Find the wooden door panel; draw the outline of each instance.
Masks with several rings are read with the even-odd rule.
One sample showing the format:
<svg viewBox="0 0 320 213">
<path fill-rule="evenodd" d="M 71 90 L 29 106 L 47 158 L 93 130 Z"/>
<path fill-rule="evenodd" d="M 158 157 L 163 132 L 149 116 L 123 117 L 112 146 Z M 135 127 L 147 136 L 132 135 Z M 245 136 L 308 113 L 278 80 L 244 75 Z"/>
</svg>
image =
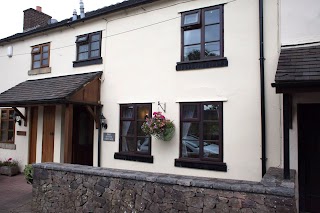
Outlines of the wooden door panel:
<svg viewBox="0 0 320 213">
<path fill-rule="evenodd" d="M 37 133 L 38 115 L 38 108 L 36 107 L 32 107 L 30 113 L 30 128 L 29 145 L 29 164 L 35 163 L 36 161 L 36 151 L 37 137 Z"/>
<path fill-rule="evenodd" d="M 54 148 L 54 143 L 55 123 L 55 106 L 46 106 L 45 108 L 44 106 L 43 119 L 43 134 L 42 153 L 42 162 L 53 162 Z"/>
</svg>

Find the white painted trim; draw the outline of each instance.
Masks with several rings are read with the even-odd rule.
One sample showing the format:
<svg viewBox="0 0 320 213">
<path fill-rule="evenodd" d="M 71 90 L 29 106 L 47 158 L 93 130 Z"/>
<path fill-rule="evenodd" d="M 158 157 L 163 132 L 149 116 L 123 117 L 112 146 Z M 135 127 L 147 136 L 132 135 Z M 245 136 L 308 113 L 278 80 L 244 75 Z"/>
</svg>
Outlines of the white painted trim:
<svg viewBox="0 0 320 213">
<path fill-rule="evenodd" d="M 139 101 L 134 100 L 136 101 L 130 100 L 131 101 L 127 100 L 129 101 L 118 101 L 117 104 L 138 104 L 143 103 L 141 104 L 146 103 L 151 103 L 154 104 L 159 102 L 157 101 L 149 101 L 145 100 Z"/>
<path fill-rule="evenodd" d="M 227 98 L 223 97 L 216 97 L 214 98 L 198 99 L 191 99 L 193 98 L 187 99 L 179 99 L 175 101 L 176 103 L 191 102 L 209 102 L 218 101 L 227 102 L 228 100 Z"/>
</svg>

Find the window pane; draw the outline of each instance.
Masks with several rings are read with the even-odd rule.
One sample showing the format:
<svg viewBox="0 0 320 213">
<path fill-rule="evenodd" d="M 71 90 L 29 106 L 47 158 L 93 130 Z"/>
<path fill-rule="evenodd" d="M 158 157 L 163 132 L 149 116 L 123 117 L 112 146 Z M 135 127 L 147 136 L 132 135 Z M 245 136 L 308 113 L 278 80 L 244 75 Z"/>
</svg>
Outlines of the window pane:
<svg viewBox="0 0 320 213">
<path fill-rule="evenodd" d="M 124 118 L 128 118 L 126 119 L 130 118 L 133 118 L 134 113 L 133 109 L 134 111 L 134 107 L 132 106 L 122 106 L 121 109 L 122 113 L 121 117 Z"/>
<path fill-rule="evenodd" d="M 1 126 L 1 130 L 7 130 L 8 126 L 8 121 L 3 121 L 2 119 Z"/>
<path fill-rule="evenodd" d="M 150 115 L 149 114 L 149 110 L 150 110 L 149 106 L 138 106 L 137 109 L 137 119 L 145 120 L 146 116 L 152 116 Z"/>
<path fill-rule="evenodd" d="M 91 56 L 89 57 L 96 57 L 100 56 L 100 51 L 98 50 L 94 50 L 96 51 L 91 51 Z"/>
<path fill-rule="evenodd" d="M 220 14 L 219 9 L 214 9 L 216 10 L 209 10 L 205 12 L 205 25 L 219 23 L 220 21 Z"/>
<path fill-rule="evenodd" d="M 88 50 L 88 44 L 84 45 L 80 45 L 79 47 L 79 51 L 80 53 L 83 52 L 87 52 Z"/>
<path fill-rule="evenodd" d="M 184 16 L 184 25 L 193 24 L 193 23 L 197 23 L 199 22 L 198 18 L 199 20 L 199 13 L 197 12 L 198 13 L 189 14 Z"/>
<path fill-rule="evenodd" d="M 8 135 L 7 137 L 7 132 L 5 131 L 1 131 L 1 141 L 3 142 L 7 141 Z"/>
<path fill-rule="evenodd" d="M 198 113 L 197 106 L 196 104 L 184 104 L 182 107 L 182 113 L 183 119 L 197 118 L 198 117 Z"/>
<path fill-rule="evenodd" d="M 13 130 L 14 128 L 14 121 L 10 121 L 9 124 L 9 130 Z"/>
<path fill-rule="evenodd" d="M 198 44 L 201 43 L 201 29 L 196 29 L 192 30 L 184 31 L 184 45 Z"/>
<path fill-rule="evenodd" d="M 82 42 L 87 40 L 88 36 L 86 35 L 84 36 L 78 37 L 76 41 L 77 42 Z"/>
<path fill-rule="evenodd" d="M 210 122 L 212 123 L 210 123 L 204 122 L 203 127 L 203 139 L 206 140 L 219 140 L 219 124 L 217 123 Z"/>
<path fill-rule="evenodd" d="M 140 152 L 148 153 L 149 152 L 150 142 L 150 137 L 138 137 L 137 146 L 137 151 Z"/>
<path fill-rule="evenodd" d="M 122 128 L 121 135 L 124 136 L 134 136 L 134 122 L 130 121 L 123 121 L 122 124 Z"/>
<path fill-rule="evenodd" d="M 100 39 L 100 34 L 96 34 L 91 37 L 91 41 L 99 41 Z"/>
<path fill-rule="evenodd" d="M 91 43 L 91 50 L 96 50 L 100 49 L 100 42 L 99 41 Z"/>
<path fill-rule="evenodd" d="M 39 52 L 40 50 L 40 48 L 39 47 L 35 47 L 32 49 L 32 53 Z"/>
<path fill-rule="evenodd" d="M 220 40 L 220 24 L 217 24 L 215 25 L 206 26 L 205 28 L 205 42 L 217 41 Z"/>
<path fill-rule="evenodd" d="M 198 158 L 199 156 L 199 124 L 197 123 L 193 123 L 183 122 L 182 125 L 182 156 L 185 157 Z"/>
<path fill-rule="evenodd" d="M 43 53 L 42 55 L 42 59 L 47 59 L 48 57 L 48 53 Z"/>
<path fill-rule="evenodd" d="M 48 52 L 49 48 L 49 46 L 43 46 L 43 52 Z"/>
<path fill-rule="evenodd" d="M 41 57 L 41 54 L 37 54 L 33 56 L 34 61 L 39 61 Z"/>
<path fill-rule="evenodd" d="M 9 119 L 13 119 L 14 114 L 14 110 L 10 110 L 9 113 Z"/>
<path fill-rule="evenodd" d="M 184 47 L 184 61 L 200 60 L 201 52 L 201 45 L 192 45 L 194 46 L 190 46 Z"/>
<path fill-rule="evenodd" d="M 40 68 L 40 61 L 37 61 L 33 63 L 33 68 Z"/>
<path fill-rule="evenodd" d="M 219 56 L 221 55 L 220 48 L 220 42 L 212 42 L 210 43 L 205 43 L 205 55 L 206 57 L 215 56 Z"/>
<path fill-rule="evenodd" d="M 204 157 L 213 158 L 218 158 L 219 156 L 219 145 L 218 145 L 213 142 L 209 141 L 205 141 L 204 144 Z"/>
<path fill-rule="evenodd" d="M 135 148 L 136 147 L 134 138 L 130 137 L 122 137 L 122 151 L 125 152 L 132 152 L 136 151 Z"/>
<path fill-rule="evenodd" d="M 9 131 L 8 134 L 8 141 L 12 141 L 10 142 L 14 141 L 14 135 L 13 131 Z"/>
<path fill-rule="evenodd" d="M 145 121 L 141 121 L 137 122 L 138 127 L 137 125 L 137 135 L 140 136 L 144 136 L 142 137 L 148 136 L 142 131 L 141 127 L 144 122 Z"/>
<path fill-rule="evenodd" d="M 46 60 L 42 60 L 42 64 L 43 66 L 47 66 L 48 64 L 48 59 L 44 59 Z"/>
<path fill-rule="evenodd" d="M 78 59 L 79 60 L 83 60 L 88 59 L 88 52 L 84 53 L 80 53 Z"/>
<path fill-rule="evenodd" d="M 203 119 L 206 120 L 217 120 L 219 119 L 219 115 L 218 106 L 211 104 L 206 104 L 204 105 L 203 106 Z"/>
<path fill-rule="evenodd" d="M 7 111 L 2 111 L 1 114 L 1 119 L 7 119 Z"/>
</svg>

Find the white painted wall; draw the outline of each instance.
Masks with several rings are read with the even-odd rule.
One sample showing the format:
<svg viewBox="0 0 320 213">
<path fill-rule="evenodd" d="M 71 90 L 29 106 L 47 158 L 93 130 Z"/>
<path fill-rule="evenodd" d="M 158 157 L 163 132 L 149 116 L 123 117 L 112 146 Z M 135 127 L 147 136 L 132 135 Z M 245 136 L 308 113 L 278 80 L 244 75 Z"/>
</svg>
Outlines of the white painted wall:
<svg viewBox="0 0 320 213">
<path fill-rule="evenodd" d="M 281 18 L 282 40 L 283 45 L 289 44 L 293 44 L 313 42 L 320 40 L 320 0 L 281 0 Z"/>
<path fill-rule="evenodd" d="M 144 5 L 143 9 L 130 9 L 116 14 L 78 25 L 12 43 L 14 54 L 13 58 L 1 57 L 5 53 L 7 46 L 0 47 L 0 62 L 4 70 L 13 70 L 17 79 L 8 76 L 6 80 L 0 79 L 0 91 L 7 89 L 24 80 L 104 70 L 101 87 L 101 99 L 103 106 L 103 112 L 108 122 L 108 132 L 116 132 L 116 142 L 102 142 L 101 150 L 102 166 L 105 167 L 143 171 L 221 178 L 251 180 L 261 180 L 261 140 L 259 52 L 259 27 L 258 0 L 213 0 L 191 1 L 176 0 L 172 1 L 165 0 L 152 4 Z M 224 159 L 228 167 L 228 172 L 220 172 L 174 167 L 174 159 L 179 157 L 179 104 L 180 100 L 189 101 L 223 101 Z M 180 30 L 181 12 L 225 3 L 224 12 L 225 54 L 229 63 L 229 67 L 186 71 L 175 71 L 176 63 L 180 61 Z M 152 107 L 153 111 L 158 111 L 157 101 L 165 102 L 167 106 L 166 116 L 173 121 L 177 128 L 175 137 L 169 142 L 163 142 L 152 139 L 152 154 L 154 158 L 154 164 L 134 162 L 114 159 L 114 153 L 119 151 L 119 104 L 126 103 L 153 103 Z M 267 131 L 267 147 L 268 166 L 281 166 L 281 152 L 279 148 L 281 131 L 279 114 L 280 110 L 279 97 L 270 86 L 274 79 L 279 51 L 278 16 L 278 0 L 267 0 L 265 4 L 265 41 L 266 71 Z M 71 63 L 76 59 L 75 36 L 83 34 L 103 30 L 102 53 L 104 64 L 74 68 Z M 27 72 L 31 67 L 30 46 L 51 41 L 51 58 L 50 65 L 53 73 L 34 76 L 27 76 Z M 43 113 L 43 107 L 39 111 L 37 155 L 37 162 L 41 161 Z M 97 165 L 97 130 L 95 130 L 94 139 L 94 165 Z M 56 149 L 64 143 L 56 141 L 54 161 L 62 159 L 61 154 Z M 64 119 L 57 116 L 56 130 L 62 128 Z M 55 139 L 63 138 L 63 132 L 60 136 L 56 131 Z M 0 155 L 7 151 L 0 149 Z M 63 107 L 59 113 L 63 115 Z"/>
</svg>

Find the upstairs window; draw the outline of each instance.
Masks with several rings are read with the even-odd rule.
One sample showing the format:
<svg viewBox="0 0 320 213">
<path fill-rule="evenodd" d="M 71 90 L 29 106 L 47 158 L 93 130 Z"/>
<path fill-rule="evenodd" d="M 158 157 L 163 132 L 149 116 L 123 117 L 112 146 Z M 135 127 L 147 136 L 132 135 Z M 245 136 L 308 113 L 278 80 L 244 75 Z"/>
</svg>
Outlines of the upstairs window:
<svg viewBox="0 0 320 213">
<path fill-rule="evenodd" d="M 88 34 L 78 36 L 76 40 L 77 48 L 77 61 L 82 61 L 87 60 L 100 58 L 101 56 L 101 32 L 97 32 Z"/>
<path fill-rule="evenodd" d="M 206 8 L 188 12 L 183 13 L 182 16 L 181 30 L 182 34 L 182 52 L 181 61 L 187 62 L 190 61 L 204 60 L 209 59 L 223 57 L 223 6 L 216 6 L 214 7 Z"/>
<path fill-rule="evenodd" d="M 49 67 L 50 49 L 50 44 L 46 43 L 48 44 L 44 44 L 33 46 L 32 49 L 31 53 L 32 55 L 32 69 L 35 69 Z"/>
<path fill-rule="evenodd" d="M 14 110 L 12 109 L 0 109 L 0 143 L 14 143 L 15 124 L 14 117 Z"/>
</svg>

